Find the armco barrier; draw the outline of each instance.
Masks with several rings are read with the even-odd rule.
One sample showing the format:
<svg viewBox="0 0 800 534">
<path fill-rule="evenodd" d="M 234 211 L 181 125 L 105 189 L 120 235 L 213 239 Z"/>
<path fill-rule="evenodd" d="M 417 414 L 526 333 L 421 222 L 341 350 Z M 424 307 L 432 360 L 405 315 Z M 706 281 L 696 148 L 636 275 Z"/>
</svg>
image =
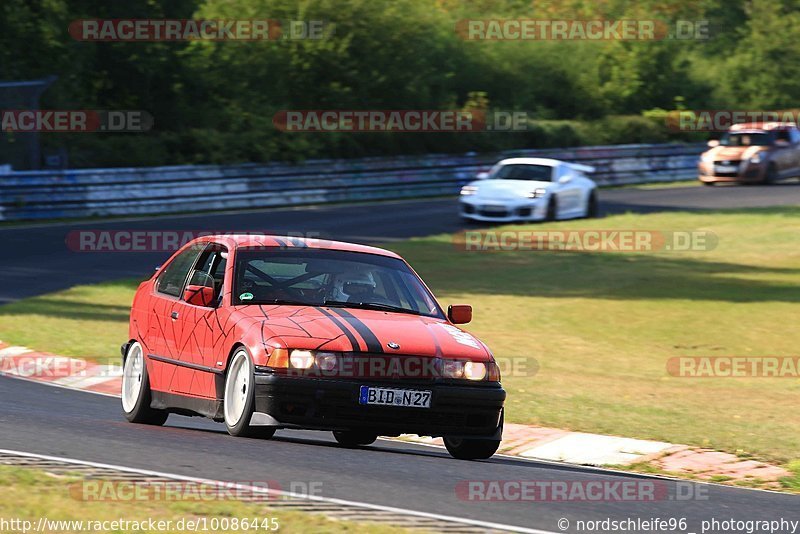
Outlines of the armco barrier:
<svg viewBox="0 0 800 534">
<path fill-rule="evenodd" d="M 343 160 L 317 160 L 298 165 L 282 164 L 249 164 L 222 166 L 185 166 L 47 171 L 23 171 L 0 174 L 0 220 L 15 220 L 171 213 L 186 211 L 250 208 L 452 195 L 465 183 L 500 159 L 507 157 L 548 157 L 594 165 L 598 171 L 592 177 L 601 185 L 675 181 L 695 177 L 697 160 L 704 145 L 666 144 L 662 145 L 628 145 L 545 150 L 523 150 L 490 154 L 439 155 Z"/>
</svg>

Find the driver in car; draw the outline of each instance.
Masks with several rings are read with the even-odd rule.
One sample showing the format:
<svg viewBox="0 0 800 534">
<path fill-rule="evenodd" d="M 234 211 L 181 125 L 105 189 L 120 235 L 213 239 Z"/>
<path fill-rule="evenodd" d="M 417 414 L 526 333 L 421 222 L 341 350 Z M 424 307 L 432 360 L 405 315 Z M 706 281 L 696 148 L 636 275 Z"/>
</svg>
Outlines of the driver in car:
<svg viewBox="0 0 800 534">
<path fill-rule="evenodd" d="M 380 302 L 385 300 L 374 294 L 377 286 L 372 272 L 355 272 L 353 273 L 347 273 L 339 276 L 334 286 L 333 295 L 333 299 L 341 302 L 360 303 Z"/>
</svg>

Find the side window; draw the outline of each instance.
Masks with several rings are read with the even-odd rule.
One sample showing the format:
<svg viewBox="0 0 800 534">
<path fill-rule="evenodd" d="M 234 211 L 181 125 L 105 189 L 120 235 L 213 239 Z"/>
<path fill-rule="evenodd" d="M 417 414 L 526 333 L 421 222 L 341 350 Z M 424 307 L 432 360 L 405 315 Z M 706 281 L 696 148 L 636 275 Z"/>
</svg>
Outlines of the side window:
<svg viewBox="0 0 800 534">
<path fill-rule="evenodd" d="M 157 292 L 179 297 L 189 272 L 196 260 L 200 250 L 194 247 L 190 247 L 182 252 L 171 261 L 163 270 L 159 276 L 157 282 Z"/>
<path fill-rule="evenodd" d="M 206 274 L 208 279 L 211 283 L 197 284 L 200 285 L 213 285 L 215 291 L 214 300 L 217 301 L 220 296 L 224 281 L 226 264 L 228 255 L 227 248 L 222 245 L 214 243 L 206 249 L 200 258 L 197 264 L 196 270 Z"/>
<path fill-rule="evenodd" d="M 791 130 L 790 131 L 790 139 L 791 143 L 795 144 L 799 144 L 800 142 L 800 132 L 797 131 L 799 130 L 793 129 Z"/>
</svg>

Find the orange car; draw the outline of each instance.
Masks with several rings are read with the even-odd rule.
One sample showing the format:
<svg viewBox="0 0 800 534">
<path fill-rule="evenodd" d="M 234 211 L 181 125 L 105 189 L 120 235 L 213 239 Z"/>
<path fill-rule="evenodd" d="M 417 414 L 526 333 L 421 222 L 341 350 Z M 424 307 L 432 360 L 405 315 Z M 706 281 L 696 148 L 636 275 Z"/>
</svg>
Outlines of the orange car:
<svg viewBox="0 0 800 534">
<path fill-rule="evenodd" d="M 749 123 L 733 125 L 719 140 L 711 140 L 707 145 L 711 148 L 702 154 L 699 166 L 699 180 L 706 185 L 713 185 L 718 182 L 761 183 L 771 183 L 786 178 L 800 176 L 800 132 L 795 124 L 773 122 L 771 123 Z"/>
</svg>

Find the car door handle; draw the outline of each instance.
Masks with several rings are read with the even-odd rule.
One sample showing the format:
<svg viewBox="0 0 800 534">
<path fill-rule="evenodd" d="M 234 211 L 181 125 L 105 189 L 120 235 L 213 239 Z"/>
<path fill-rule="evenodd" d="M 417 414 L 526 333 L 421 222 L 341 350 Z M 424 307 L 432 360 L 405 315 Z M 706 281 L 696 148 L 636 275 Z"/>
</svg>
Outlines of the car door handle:
<svg viewBox="0 0 800 534">
<path fill-rule="evenodd" d="M 178 319 L 179 315 L 179 314 L 177 311 L 173 311 L 171 314 L 171 318 L 174 320 Z"/>
</svg>

